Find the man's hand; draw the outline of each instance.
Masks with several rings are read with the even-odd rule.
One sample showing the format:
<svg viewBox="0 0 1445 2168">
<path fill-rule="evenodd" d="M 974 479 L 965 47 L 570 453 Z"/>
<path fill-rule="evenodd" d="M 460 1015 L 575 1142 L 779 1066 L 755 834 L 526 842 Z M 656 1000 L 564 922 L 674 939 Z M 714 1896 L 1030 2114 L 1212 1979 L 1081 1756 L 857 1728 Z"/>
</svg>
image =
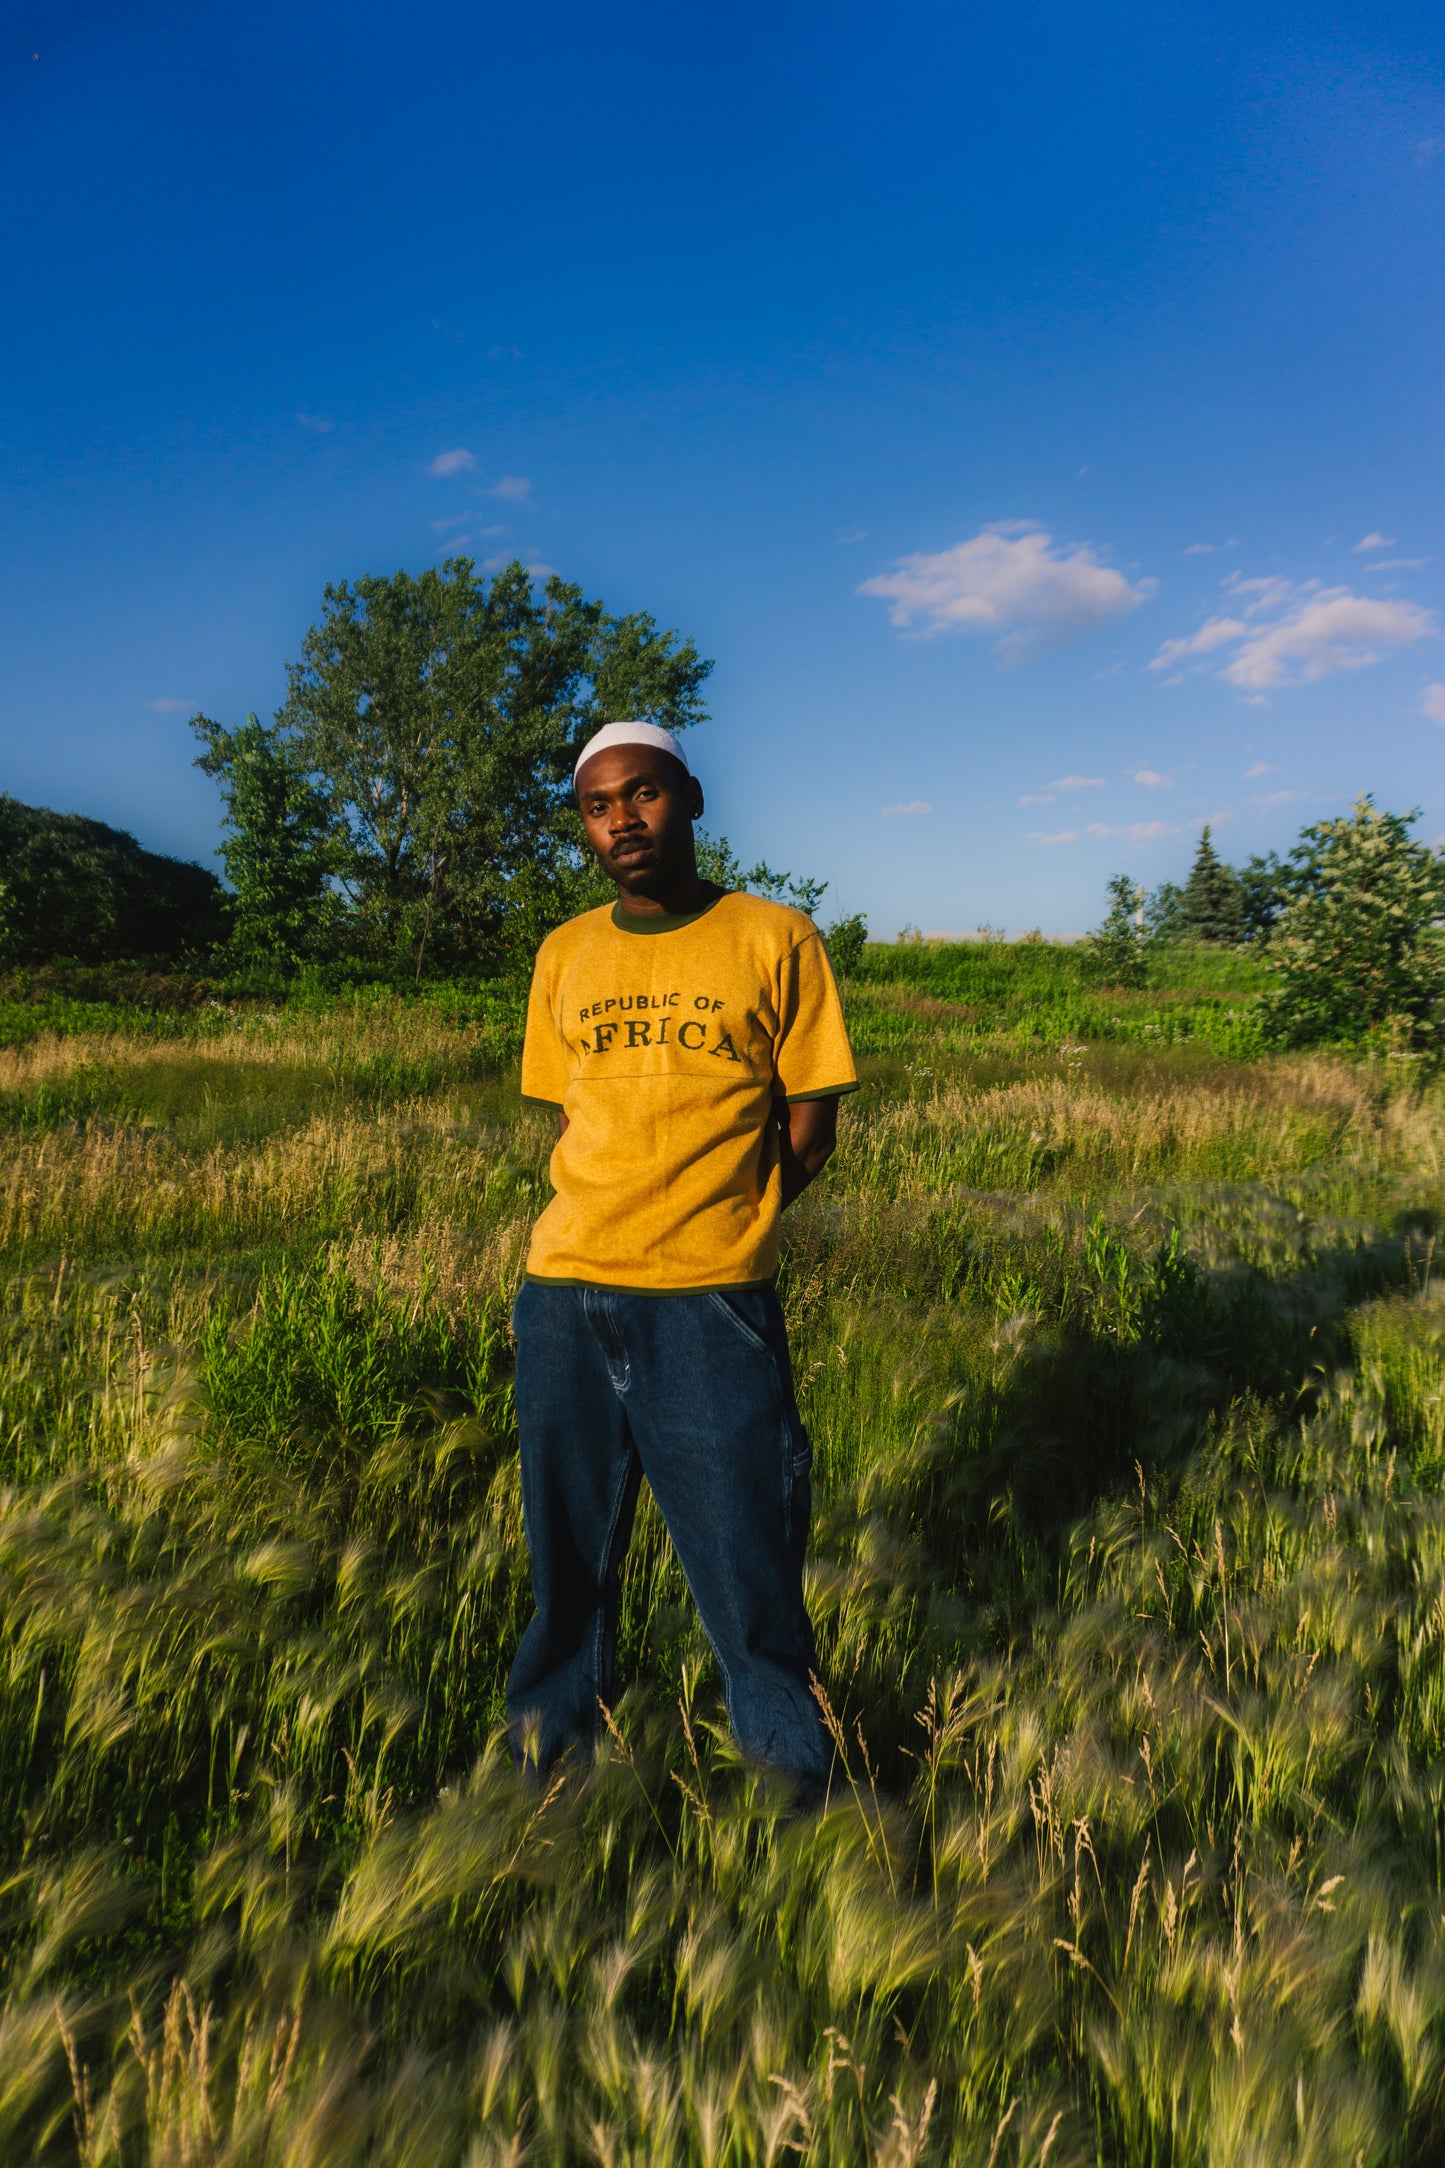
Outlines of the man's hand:
<svg viewBox="0 0 1445 2168">
<path fill-rule="evenodd" d="M 838 1100 L 837 1096 L 793 1102 L 775 1101 L 779 1131 L 783 1207 L 790 1205 L 827 1164 L 836 1146 Z"/>
</svg>

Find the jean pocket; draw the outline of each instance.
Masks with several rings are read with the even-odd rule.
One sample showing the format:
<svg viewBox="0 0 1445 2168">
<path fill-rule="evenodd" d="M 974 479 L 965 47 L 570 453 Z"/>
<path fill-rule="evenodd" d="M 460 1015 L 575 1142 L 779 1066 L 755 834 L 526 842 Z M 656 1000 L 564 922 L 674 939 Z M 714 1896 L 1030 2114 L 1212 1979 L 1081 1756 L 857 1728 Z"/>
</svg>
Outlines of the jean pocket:
<svg viewBox="0 0 1445 2168">
<path fill-rule="evenodd" d="M 775 1361 L 774 1351 L 765 1335 L 744 1316 L 736 1301 L 723 1291 L 710 1289 L 705 1291 L 709 1304 L 724 1317 L 737 1333 L 751 1348 Z"/>
</svg>

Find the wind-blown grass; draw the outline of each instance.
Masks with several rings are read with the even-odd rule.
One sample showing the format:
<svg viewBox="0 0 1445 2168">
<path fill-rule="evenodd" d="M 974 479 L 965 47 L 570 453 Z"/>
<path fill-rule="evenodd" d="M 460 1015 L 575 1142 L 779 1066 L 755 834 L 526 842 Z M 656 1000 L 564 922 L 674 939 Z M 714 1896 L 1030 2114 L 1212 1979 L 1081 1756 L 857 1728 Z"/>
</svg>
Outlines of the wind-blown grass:
<svg viewBox="0 0 1445 2168">
<path fill-rule="evenodd" d="M 495 1041 L 436 1012 L 233 1020 L 211 1038 L 52 1039 L 8 1058 L 0 1155 L 0 1955 L 0 2159 L 95 2164 L 838 2163 L 1427 2163 L 1445 2148 L 1445 1316 L 1434 1268 L 1445 1110 L 1438 1089 L 1376 1069 L 1100 1040 L 1034 1047 L 1003 1032 L 931 1047 L 912 992 L 869 989 L 909 1056 L 875 1055 L 830 1175 L 795 1211 L 781 1285 L 818 1466 L 811 1592 L 840 1763 L 829 1808 L 811 1816 L 734 1754 L 687 1589 L 647 1500 L 624 1581 L 623 1693 L 595 1763 L 528 1790 L 500 1749 L 501 1680 L 527 1607 L 506 1319 L 530 1217 L 545 1192 L 546 1126 L 519 1110 Z"/>
</svg>

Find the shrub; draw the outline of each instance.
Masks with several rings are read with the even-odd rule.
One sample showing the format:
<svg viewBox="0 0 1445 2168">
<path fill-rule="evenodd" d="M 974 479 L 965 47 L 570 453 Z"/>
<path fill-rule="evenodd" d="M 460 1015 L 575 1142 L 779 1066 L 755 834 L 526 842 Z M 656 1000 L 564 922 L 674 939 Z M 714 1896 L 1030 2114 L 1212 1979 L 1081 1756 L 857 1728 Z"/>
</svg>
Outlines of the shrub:
<svg viewBox="0 0 1445 2168">
<path fill-rule="evenodd" d="M 839 978 L 846 979 L 855 976 L 862 962 L 868 934 L 867 920 L 863 914 L 854 914 L 837 921 L 826 930 L 825 939 L 831 962 Z"/>
</svg>

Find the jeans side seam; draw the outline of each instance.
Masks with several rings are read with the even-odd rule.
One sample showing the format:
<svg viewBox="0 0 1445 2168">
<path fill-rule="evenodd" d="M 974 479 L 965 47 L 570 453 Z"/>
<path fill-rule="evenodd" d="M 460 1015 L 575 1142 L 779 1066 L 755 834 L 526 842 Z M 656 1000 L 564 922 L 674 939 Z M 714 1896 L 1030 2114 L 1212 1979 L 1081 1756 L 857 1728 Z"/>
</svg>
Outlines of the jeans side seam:
<svg viewBox="0 0 1445 2168">
<path fill-rule="evenodd" d="M 617 1531 L 627 1490 L 632 1474 L 631 1459 L 624 1463 L 614 1494 L 610 1519 L 603 1550 L 599 1580 L 598 1622 L 594 1638 L 593 1669 L 594 1701 L 601 1702 L 601 1692 L 604 1643 L 608 1632 L 609 1608 L 614 1598 L 615 1571 L 613 1557 Z M 597 1725 L 593 1715 L 593 1729 Z"/>
</svg>

